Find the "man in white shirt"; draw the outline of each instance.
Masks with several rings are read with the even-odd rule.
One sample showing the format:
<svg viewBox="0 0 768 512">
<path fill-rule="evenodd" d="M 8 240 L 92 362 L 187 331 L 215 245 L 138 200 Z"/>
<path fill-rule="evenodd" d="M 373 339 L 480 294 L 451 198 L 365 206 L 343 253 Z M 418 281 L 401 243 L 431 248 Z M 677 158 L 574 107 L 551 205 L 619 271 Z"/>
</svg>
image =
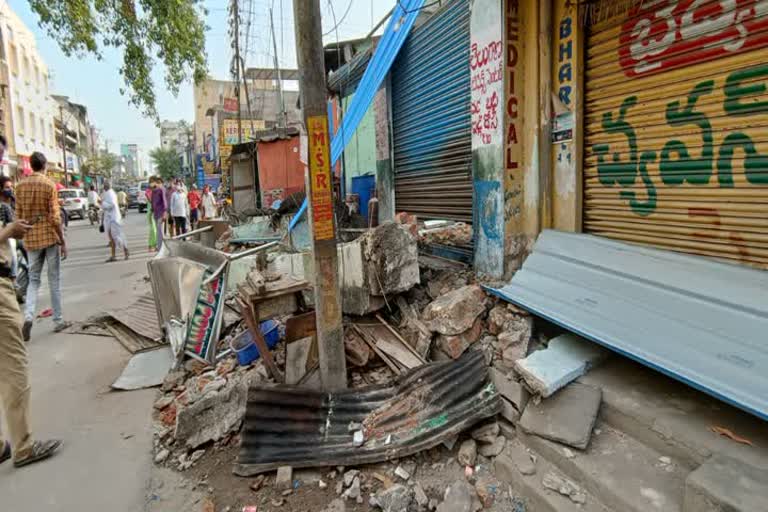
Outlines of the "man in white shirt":
<svg viewBox="0 0 768 512">
<path fill-rule="evenodd" d="M 171 197 L 170 214 L 173 218 L 175 229 L 175 233 L 177 236 L 186 233 L 186 225 L 189 214 L 189 206 L 187 200 L 187 195 L 182 184 L 176 183 L 174 192 Z"/>
<path fill-rule="evenodd" d="M 94 185 L 91 185 L 88 194 L 88 199 L 89 207 L 94 207 L 98 208 L 100 206 L 101 200 L 99 195 L 96 191 Z"/>
</svg>

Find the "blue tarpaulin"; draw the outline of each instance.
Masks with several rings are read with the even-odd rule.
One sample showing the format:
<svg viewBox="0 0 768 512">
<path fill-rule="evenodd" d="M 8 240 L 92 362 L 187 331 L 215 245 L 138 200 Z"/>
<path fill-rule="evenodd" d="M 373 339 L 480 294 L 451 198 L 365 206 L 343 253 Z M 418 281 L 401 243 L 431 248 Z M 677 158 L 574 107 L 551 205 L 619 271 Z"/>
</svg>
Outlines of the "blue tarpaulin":
<svg viewBox="0 0 768 512">
<path fill-rule="evenodd" d="M 372 58 L 365 72 L 340 126 L 331 142 L 331 168 L 337 162 L 371 104 L 376 93 L 391 67 L 397 55 L 404 43 L 423 5 L 424 0 L 400 0 L 397 4 Z M 299 211 L 290 224 L 289 230 L 292 230 L 307 208 L 306 198 Z"/>
</svg>

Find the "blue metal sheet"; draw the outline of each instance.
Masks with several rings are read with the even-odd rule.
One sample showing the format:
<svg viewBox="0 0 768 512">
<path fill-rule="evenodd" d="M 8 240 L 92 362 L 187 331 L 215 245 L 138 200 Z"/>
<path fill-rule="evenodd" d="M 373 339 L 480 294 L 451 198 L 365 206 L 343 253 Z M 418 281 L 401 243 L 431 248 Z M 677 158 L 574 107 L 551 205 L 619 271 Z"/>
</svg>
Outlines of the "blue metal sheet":
<svg viewBox="0 0 768 512">
<path fill-rule="evenodd" d="M 768 421 L 768 288 L 768 272 L 697 257 L 628 244 L 594 236 L 545 230 L 539 237 L 532 253 L 507 286 L 490 291 L 503 299 L 526 309 L 567 329 Z"/>
<path fill-rule="evenodd" d="M 396 208 L 426 218 L 443 218 L 472 222 L 471 138 L 469 50 L 470 46 L 469 17 L 469 0 L 452 0 L 415 30 L 404 46 L 392 69 L 392 111 Z"/>
<path fill-rule="evenodd" d="M 331 168 L 337 162 L 372 102 L 376 92 L 389 72 L 390 68 L 407 37 L 423 5 L 424 0 L 400 0 L 394 9 L 391 17 L 372 58 L 365 71 L 338 131 L 339 136 L 334 136 L 331 142 Z M 293 230 L 299 219 L 307 209 L 307 199 L 305 199 L 299 211 L 289 226 L 289 231 Z"/>
</svg>

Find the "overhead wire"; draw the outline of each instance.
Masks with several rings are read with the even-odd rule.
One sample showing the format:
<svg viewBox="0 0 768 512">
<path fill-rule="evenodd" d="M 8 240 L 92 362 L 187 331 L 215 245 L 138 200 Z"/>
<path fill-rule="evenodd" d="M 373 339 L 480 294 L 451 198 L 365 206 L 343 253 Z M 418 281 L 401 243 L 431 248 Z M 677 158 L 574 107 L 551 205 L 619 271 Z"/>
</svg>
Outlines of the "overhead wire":
<svg viewBox="0 0 768 512">
<path fill-rule="evenodd" d="M 346 9 L 340 20 L 336 23 L 335 11 L 331 2 L 331 0 L 327 0 L 333 14 L 335 26 L 328 31 L 323 33 L 323 37 L 335 32 L 337 37 L 337 43 L 338 41 L 338 28 L 342 22 L 343 23 L 350 11 L 352 6 L 353 0 L 350 0 Z"/>
<path fill-rule="evenodd" d="M 397 0 L 398 4 L 405 14 L 414 13 L 412 12 L 417 12 L 424 9 L 424 8 L 431 7 L 435 5 L 441 4 L 444 0 L 436 0 L 432 3 L 423 5 L 419 8 L 415 9 L 411 9 L 409 10 L 404 7 L 401 1 L 402 0 Z"/>
</svg>

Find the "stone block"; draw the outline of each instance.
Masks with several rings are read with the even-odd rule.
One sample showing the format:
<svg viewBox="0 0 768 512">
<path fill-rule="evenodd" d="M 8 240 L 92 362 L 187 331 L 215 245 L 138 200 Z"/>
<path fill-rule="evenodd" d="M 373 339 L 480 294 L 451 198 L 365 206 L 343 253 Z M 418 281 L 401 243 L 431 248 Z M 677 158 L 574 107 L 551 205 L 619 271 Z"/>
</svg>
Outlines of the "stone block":
<svg viewBox="0 0 768 512">
<path fill-rule="evenodd" d="M 499 436 L 494 439 L 492 443 L 488 444 L 483 444 L 479 445 L 478 449 L 478 453 L 483 456 L 489 458 L 495 457 L 502 453 L 506 443 L 506 438 L 502 436 Z"/>
<path fill-rule="evenodd" d="M 495 460 L 495 470 L 498 477 L 507 482 L 515 482 L 517 473 L 524 475 L 532 475 L 536 473 L 536 465 L 534 460 L 524 447 L 518 442 L 507 442 L 505 449 Z"/>
<path fill-rule="evenodd" d="M 516 409 L 512 403 L 502 397 L 502 408 L 500 414 L 504 419 L 513 424 L 516 425 L 519 423 L 521 417 L 521 413 Z"/>
<path fill-rule="evenodd" d="M 366 272 L 369 282 L 371 293 L 376 296 L 394 295 L 408 290 L 420 282 L 420 273 L 418 259 L 418 247 L 416 237 L 412 234 L 407 226 L 390 222 L 386 222 L 372 230 L 367 231 L 359 240 L 363 247 L 366 264 Z"/>
<path fill-rule="evenodd" d="M 466 481 L 460 480 L 450 485 L 446 491 L 444 501 L 436 508 L 437 512 L 473 512 L 475 505 L 478 500 L 475 489 Z"/>
<path fill-rule="evenodd" d="M 478 340 L 482 332 L 482 322 L 478 317 L 470 329 L 457 335 L 447 335 L 439 334 L 436 339 L 436 346 L 454 360 L 459 358 L 470 346 Z"/>
<path fill-rule="evenodd" d="M 190 449 L 194 449 L 207 442 L 220 439 L 230 432 L 236 431 L 242 422 L 245 415 L 248 385 L 248 378 L 230 379 L 222 389 L 207 394 L 191 404 L 184 406 L 180 405 L 177 411 L 174 436 L 178 442 L 183 443 Z"/>
<path fill-rule="evenodd" d="M 428 328 L 435 332 L 446 335 L 457 335 L 470 329 L 479 315 L 485 311 L 486 294 L 479 285 L 469 285 L 457 289 L 439 297 L 425 308 L 422 316 L 422 320 Z"/>
<path fill-rule="evenodd" d="M 474 466 L 476 461 L 477 455 L 477 443 L 472 438 L 461 443 L 457 457 L 459 464 L 463 466 Z"/>
<path fill-rule="evenodd" d="M 293 488 L 293 468 L 290 466 L 280 466 L 277 471 L 275 483 L 275 487 L 279 490 L 285 490 Z"/>
<path fill-rule="evenodd" d="M 519 425 L 525 432 L 581 449 L 587 448 L 598 413 L 602 395 L 601 389 L 577 383 L 573 383 L 549 398 L 536 403 L 531 403 L 526 407 L 521 419 Z"/>
<path fill-rule="evenodd" d="M 494 422 L 484 424 L 474 429 L 471 433 L 471 437 L 475 440 L 479 442 L 488 444 L 493 443 L 498 436 L 500 431 L 498 423 L 494 421 Z"/>
<path fill-rule="evenodd" d="M 757 468 L 749 464 L 719 454 L 714 456 L 689 475 L 686 479 L 683 508 L 683 512 L 748 512 L 762 510 L 768 510 L 768 470 Z"/>
<path fill-rule="evenodd" d="M 493 382 L 501 396 L 512 403 L 518 411 L 523 411 L 529 400 L 530 394 L 523 384 L 515 380 L 512 380 L 509 375 L 493 367 L 489 371 Z"/>
<path fill-rule="evenodd" d="M 549 341 L 548 349 L 536 351 L 527 357 L 516 362 L 514 367 L 534 392 L 546 398 L 585 373 L 588 369 L 602 361 L 608 355 L 608 351 L 598 345 L 568 332 Z"/>
</svg>

